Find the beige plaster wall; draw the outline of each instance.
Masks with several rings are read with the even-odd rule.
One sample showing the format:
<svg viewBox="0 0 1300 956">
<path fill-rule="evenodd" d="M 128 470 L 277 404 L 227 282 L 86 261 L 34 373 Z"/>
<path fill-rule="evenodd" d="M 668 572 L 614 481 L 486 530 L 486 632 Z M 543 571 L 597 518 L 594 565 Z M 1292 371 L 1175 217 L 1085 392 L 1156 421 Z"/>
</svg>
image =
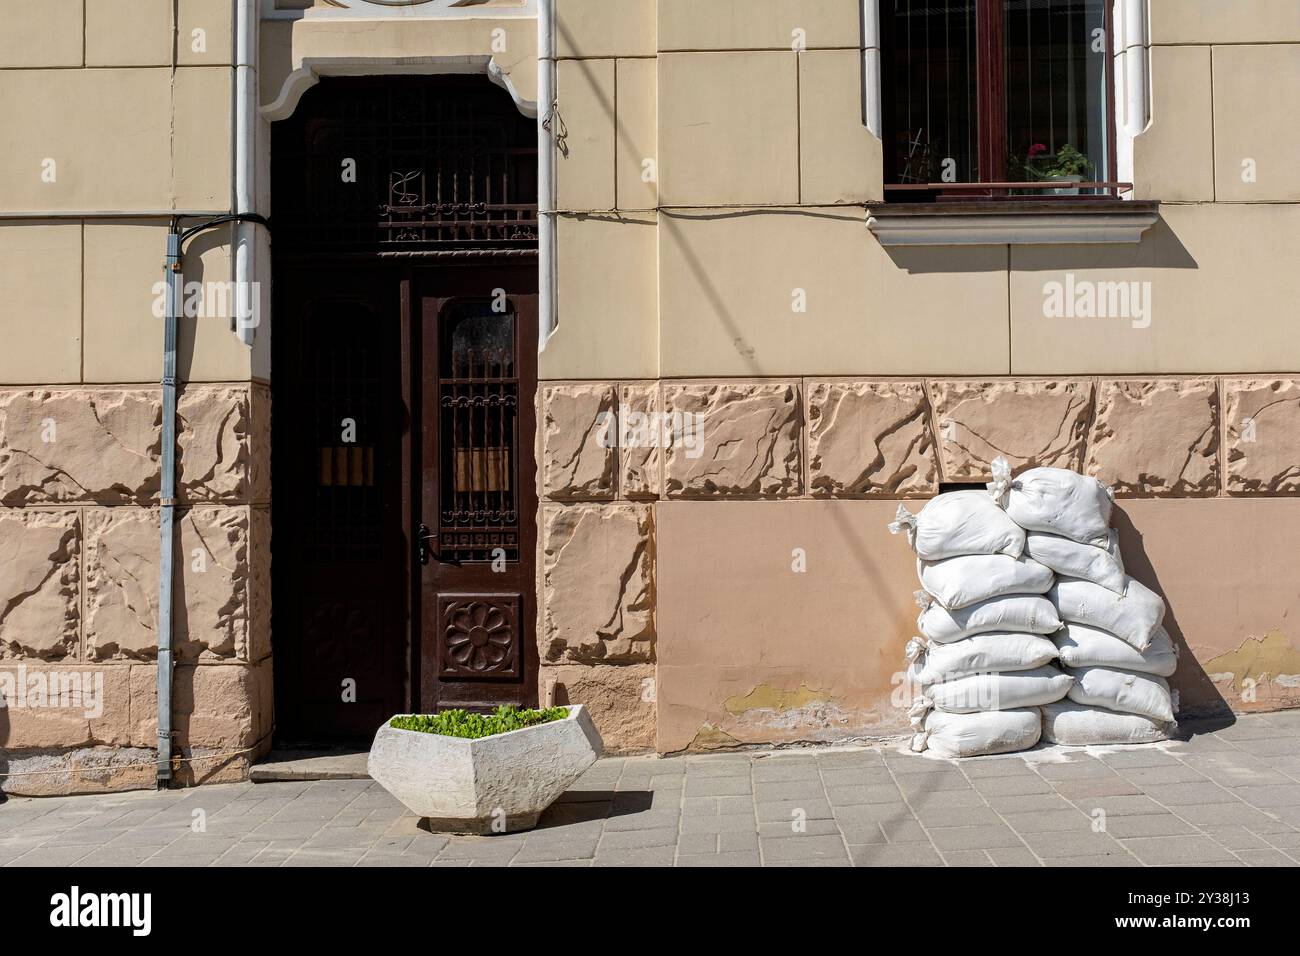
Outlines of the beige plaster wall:
<svg viewBox="0 0 1300 956">
<path fill-rule="evenodd" d="M 95 0 L 36 4 L 9 0 L 2 6 L 6 27 L 0 42 L 0 278 L 5 302 L 0 318 L 7 344 L 0 362 L 0 384 L 157 383 L 161 373 L 161 322 L 154 315 L 155 284 L 161 281 L 168 211 L 229 211 L 232 185 L 232 6 L 230 0 L 194 0 L 180 5 L 177 20 L 170 0 Z M 192 381 L 246 381 L 252 376 L 251 353 L 233 337 L 228 309 L 224 314 L 181 321 L 181 376 Z M 231 278 L 228 229 L 195 240 L 188 249 L 187 280 L 225 283 Z M 49 219 L 6 218 L 6 213 L 49 213 Z"/>
<path fill-rule="evenodd" d="M 1300 511 L 1300 376 L 878 378 L 832 377 L 548 382 L 538 392 L 539 491 L 542 503 L 539 583 L 541 687 L 546 699 L 600 700 L 599 725 L 619 749 L 645 748 L 645 709 L 652 703 L 659 751 L 887 734 L 904 729 L 892 696 L 914 620 L 915 560 L 906 545 L 886 532 L 900 499 L 932 498 L 945 482 L 982 486 L 999 454 L 1016 469 L 1057 466 L 1096 476 L 1116 490 L 1117 517 L 1130 574 L 1167 596 L 1170 630 L 1188 651 L 1178 675 L 1185 715 L 1295 706 L 1300 640 L 1288 631 L 1300 588 L 1289 557 Z M 667 434 L 647 424 L 646 415 L 690 415 Z"/>
<path fill-rule="evenodd" d="M 1135 196 L 1162 200 L 1161 221 L 1136 245 L 884 250 L 866 228 L 866 207 L 882 198 L 880 142 L 862 125 L 858 0 L 557 0 L 559 116 L 568 132 L 559 164 L 559 329 L 541 357 L 543 523 L 543 675 L 556 699 L 601 699 L 603 724 L 620 747 L 665 749 L 885 730 L 897 719 L 886 698 L 910 612 L 911 564 L 895 545 L 876 547 L 894 498 L 932 495 L 940 480 L 977 480 L 998 448 L 1020 462 L 1062 463 L 1116 482 L 1158 586 L 1166 583 L 1180 632 L 1210 678 L 1180 677 L 1193 704 L 1268 684 L 1261 707 L 1290 702 L 1275 675 L 1295 673 L 1283 547 L 1296 536 L 1284 496 L 1296 493 L 1294 300 L 1299 21 L 1291 0 L 1152 0 L 1152 125 L 1135 141 Z M 13 606 L 3 663 L 104 667 L 119 689 L 110 727 L 0 726 L 9 748 L 64 747 L 58 787 L 115 786 L 150 772 L 73 773 L 115 749 L 148 746 L 151 610 L 128 580 L 156 577 L 156 388 L 159 329 L 145 308 L 160 271 L 165 216 L 126 221 L 93 213 L 230 207 L 230 0 L 186 0 L 175 24 L 170 0 L 6 0 L 0 48 L 0 261 L 7 349 L 0 356 L 0 527 Z M 193 747 L 256 748 L 269 728 L 269 642 L 258 548 L 266 527 L 265 448 L 257 437 L 269 401 L 252 360 L 217 317 L 182 326 L 182 372 L 208 387 L 182 435 L 186 525 L 224 573 L 186 581 L 187 646 L 193 655 L 195 714 L 233 716 L 185 725 Z M 488 16 L 441 22 L 308 19 L 264 23 L 258 81 L 264 106 L 281 99 L 294 72 L 317 62 L 490 55 L 521 100 L 536 100 L 536 32 L 532 20 Z M 670 449 L 568 449 L 585 414 L 621 407 L 709 414 L 705 463 Z M 1043 284 L 1064 278 L 1151 283 L 1151 324 L 1042 318 Z M 192 251 L 205 277 L 229 278 L 228 235 L 215 235 Z M 808 571 L 790 570 L 797 538 L 807 538 Z M 66 438 L 47 448 L 40 431 L 52 417 Z"/>
<path fill-rule="evenodd" d="M 562 42 L 559 107 L 571 132 L 569 154 L 560 160 L 560 205 L 574 212 L 629 209 L 658 204 L 658 255 L 622 261 L 621 275 L 658 284 L 658 315 L 622 313 L 617 322 L 653 324 L 622 349 L 587 348 L 574 342 L 611 321 L 603 296 L 562 304 L 541 374 L 552 379 L 613 377 L 632 363 L 640 374 L 665 376 L 831 374 L 1096 374 L 1264 372 L 1300 368 L 1300 346 L 1285 317 L 1295 296 L 1292 211 L 1300 185 L 1296 113 L 1300 97 L 1300 20 L 1288 0 L 1252 0 L 1230 5 L 1213 0 L 1152 0 L 1150 32 L 1151 122 L 1134 140 L 1134 198 L 1160 200 L 1160 220 L 1137 244 L 884 249 L 865 228 L 862 207 L 882 199 L 881 143 L 862 124 L 862 40 L 857 1 L 645 0 L 602 7 L 599 20 L 588 2 L 559 7 Z M 1071 272 L 1090 281 L 1150 282 L 1155 310 L 1151 327 L 1137 329 L 1103 321 L 1041 321 L 1044 280 Z M 646 100 L 625 101 L 628 65 L 655 82 L 655 135 L 623 135 Z M 657 190 L 629 190 L 636 168 L 625 158 L 655 150 Z M 560 242 L 560 271 L 591 275 L 589 249 Z M 794 290 L 803 290 L 808 312 L 791 311 Z"/>
<path fill-rule="evenodd" d="M 658 587 L 657 750 L 664 752 L 761 742 L 830 739 L 843 736 L 894 733 L 905 727 L 905 715 L 889 706 L 892 678 L 905 668 L 900 653 L 915 617 L 915 570 L 907 549 L 884 530 L 897 506 L 888 502 L 667 502 L 657 506 Z"/>
<path fill-rule="evenodd" d="M 662 752 L 792 740 L 822 740 L 887 734 L 905 729 L 905 715 L 891 698 L 904 666 L 902 648 L 914 631 L 914 558 L 905 544 L 884 530 L 894 511 L 890 502 L 667 502 L 656 506 L 658 625 L 656 749 Z M 1288 500 L 1253 498 L 1207 500 L 1124 500 L 1117 513 L 1126 566 L 1137 579 L 1163 593 L 1170 607 L 1165 624 L 1183 653 L 1173 684 L 1181 691 L 1183 716 L 1294 706 L 1300 703 L 1293 681 L 1300 670 L 1300 639 L 1290 624 L 1300 609 L 1294 574 L 1285 574 L 1300 526 L 1300 511 Z M 806 571 L 791 570 L 797 548 L 806 556 Z"/>
<path fill-rule="evenodd" d="M 788 207 L 780 209 L 712 209 L 663 211 L 659 227 L 660 374 L 664 376 L 834 374 L 998 373 L 1008 371 L 1007 247 L 913 248 L 886 252 L 867 230 L 863 208 Z"/>
</svg>

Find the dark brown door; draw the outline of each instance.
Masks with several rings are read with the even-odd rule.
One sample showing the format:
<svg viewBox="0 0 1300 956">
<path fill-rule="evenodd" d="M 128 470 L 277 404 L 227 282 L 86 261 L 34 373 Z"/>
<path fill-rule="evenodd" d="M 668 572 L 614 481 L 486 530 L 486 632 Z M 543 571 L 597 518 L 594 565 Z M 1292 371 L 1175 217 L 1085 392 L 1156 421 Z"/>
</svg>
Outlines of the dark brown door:
<svg viewBox="0 0 1300 956">
<path fill-rule="evenodd" d="M 407 708 L 410 551 L 406 530 L 408 468 L 404 443 L 410 424 L 401 365 L 409 331 L 402 308 L 400 275 L 390 268 L 353 266 L 343 271 L 314 267 L 282 271 L 278 276 L 273 391 L 273 588 L 277 737 L 281 745 L 366 742 L 386 718 Z"/>
<path fill-rule="evenodd" d="M 425 273 L 416 281 L 420 335 L 419 365 L 420 403 L 416 570 L 420 632 L 420 708 L 427 712 L 452 707 L 479 709 L 505 704 L 536 705 L 535 582 L 536 504 L 534 453 L 537 321 L 536 269 L 506 263 Z"/>
<path fill-rule="evenodd" d="M 323 78 L 272 132 L 274 245 L 272 602 L 278 744 L 368 742 L 382 721 L 397 711 L 532 701 L 536 693 L 533 578 L 536 506 L 533 455 L 533 399 L 536 375 L 537 203 L 536 121 L 519 114 L 509 95 L 484 77 L 404 76 Z"/>
</svg>

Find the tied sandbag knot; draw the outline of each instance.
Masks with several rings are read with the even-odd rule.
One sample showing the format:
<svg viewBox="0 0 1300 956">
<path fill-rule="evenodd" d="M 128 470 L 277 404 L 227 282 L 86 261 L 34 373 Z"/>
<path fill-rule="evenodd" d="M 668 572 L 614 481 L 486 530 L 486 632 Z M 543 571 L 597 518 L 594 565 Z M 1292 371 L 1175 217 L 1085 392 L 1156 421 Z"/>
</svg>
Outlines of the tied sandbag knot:
<svg viewBox="0 0 1300 956">
<path fill-rule="evenodd" d="M 915 548 L 918 523 L 917 517 L 909 512 L 904 505 L 900 504 L 897 509 L 895 521 L 888 525 L 890 533 L 894 535 L 905 532 L 910 546 Z"/>
<path fill-rule="evenodd" d="M 907 643 L 905 650 L 906 658 L 910 663 L 914 664 L 919 660 L 925 656 L 929 645 L 929 642 L 917 636 L 913 636 Z"/>
<path fill-rule="evenodd" d="M 926 716 L 934 707 L 934 702 L 929 696 L 921 695 L 916 698 L 910 706 L 908 710 L 908 715 L 909 723 L 914 727 L 919 727 L 923 726 Z"/>
<path fill-rule="evenodd" d="M 992 498 L 1001 506 L 1005 508 L 1007 506 L 1012 483 L 1011 470 L 1009 462 L 1005 456 L 999 455 L 991 462 L 992 481 L 986 485 Z"/>
</svg>

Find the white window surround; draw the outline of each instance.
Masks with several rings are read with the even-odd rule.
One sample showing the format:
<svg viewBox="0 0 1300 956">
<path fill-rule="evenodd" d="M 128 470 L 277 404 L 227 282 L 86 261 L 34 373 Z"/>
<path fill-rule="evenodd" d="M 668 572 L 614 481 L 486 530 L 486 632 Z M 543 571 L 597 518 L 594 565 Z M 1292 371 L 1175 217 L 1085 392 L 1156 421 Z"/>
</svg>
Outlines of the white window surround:
<svg viewBox="0 0 1300 956">
<path fill-rule="evenodd" d="M 537 0 L 520 0 L 516 3 L 487 6 L 490 0 L 330 0 L 332 6 L 303 9 L 277 9 L 275 0 L 262 0 L 262 19 L 274 20 L 367 18 L 372 19 L 442 19 L 453 17 L 537 18 Z"/>
<path fill-rule="evenodd" d="M 1119 202 L 1104 198 L 1091 202 L 1085 199 L 1020 203 L 994 200 L 947 204 L 925 203 L 887 203 L 869 207 L 867 225 L 883 246 L 948 245 L 983 245 L 1137 243 L 1158 218 L 1157 202 Z"/>
<path fill-rule="evenodd" d="M 1132 206 L 1118 206 L 1114 201 L 1025 204 L 1018 209 L 1006 202 L 972 203 L 959 210 L 918 203 L 881 203 L 869 207 L 868 226 L 884 246 L 915 245 L 1135 243 L 1158 218 L 1155 202 L 1133 202 L 1131 194 L 1122 198 Z M 1114 0 L 1112 49 L 1115 60 L 1115 126 L 1118 181 L 1133 181 L 1133 142 L 1151 122 L 1149 60 L 1149 0 Z M 863 122 L 872 133 L 881 138 L 882 82 L 880 71 L 880 38 L 879 0 L 862 0 Z"/>
</svg>

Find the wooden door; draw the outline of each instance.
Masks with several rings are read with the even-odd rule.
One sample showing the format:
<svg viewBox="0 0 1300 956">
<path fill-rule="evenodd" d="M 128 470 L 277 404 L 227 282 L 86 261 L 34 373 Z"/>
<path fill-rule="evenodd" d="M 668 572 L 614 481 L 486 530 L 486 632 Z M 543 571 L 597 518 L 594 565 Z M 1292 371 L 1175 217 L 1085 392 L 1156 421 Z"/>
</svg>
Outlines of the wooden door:
<svg viewBox="0 0 1300 956">
<path fill-rule="evenodd" d="M 407 709 L 410 548 L 406 535 L 409 409 L 401 367 L 409 332 L 402 305 L 403 279 L 394 269 L 376 267 L 340 269 L 307 266 L 277 275 L 277 320 L 274 340 L 273 421 L 273 583 L 277 740 L 280 745 L 367 743 L 383 720 Z"/>
<path fill-rule="evenodd" d="M 418 281 L 420 417 L 416 568 L 420 629 L 420 705 L 425 712 L 454 707 L 485 709 L 504 704 L 534 706 L 537 698 L 536 603 L 534 585 L 537 504 L 534 455 L 537 319 L 536 270 L 508 265 L 502 268 L 478 267 L 429 273 Z"/>
</svg>

